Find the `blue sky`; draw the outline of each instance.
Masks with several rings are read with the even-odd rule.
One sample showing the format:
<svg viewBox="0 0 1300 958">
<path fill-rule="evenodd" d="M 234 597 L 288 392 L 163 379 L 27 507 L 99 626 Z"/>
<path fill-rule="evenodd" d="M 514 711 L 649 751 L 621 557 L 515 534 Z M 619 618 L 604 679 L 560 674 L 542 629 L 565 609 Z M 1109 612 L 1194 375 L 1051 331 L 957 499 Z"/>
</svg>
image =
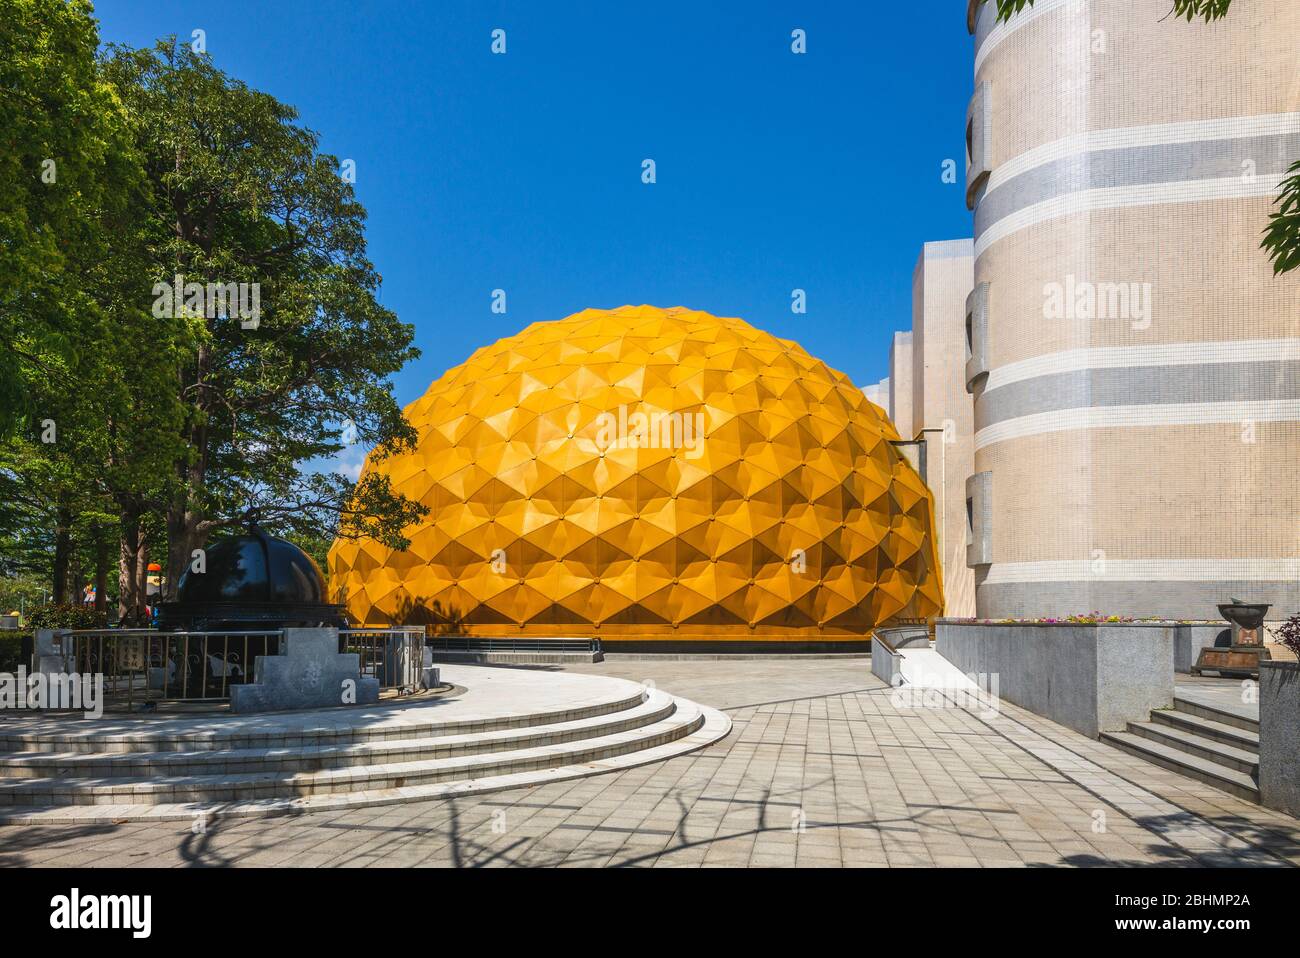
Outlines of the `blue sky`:
<svg viewBox="0 0 1300 958">
<path fill-rule="evenodd" d="M 626 303 L 682 305 L 737 317 L 800 344 L 864 386 L 885 376 L 890 332 L 910 327 L 911 274 L 922 242 L 971 235 L 961 186 L 941 182 L 942 163 L 953 158 L 964 176 L 963 123 L 971 86 L 972 49 L 960 0 L 800 2 L 549 2 L 301 0 L 101 0 L 96 5 L 102 39 L 142 46 L 161 36 L 205 30 L 208 51 L 223 70 L 295 106 L 329 152 L 355 160 L 357 195 L 369 212 L 369 254 L 384 278 L 383 301 L 414 328 L 423 356 L 395 377 L 396 398 L 405 405 L 476 348 L 534 322 Z M 791 289 L 807 290 L 807 314 L 791 313 Z M 791 53 L 791 30 L 806 30 L 807 54 Z M 506 30 L 506 55 L 491 54 L 491 31 Z M 491 292 L 506 290 L 508 313 L 491 313 Z M 658 182 L 642 184 L 641 163 L 654 158 Z"/>
</svg>

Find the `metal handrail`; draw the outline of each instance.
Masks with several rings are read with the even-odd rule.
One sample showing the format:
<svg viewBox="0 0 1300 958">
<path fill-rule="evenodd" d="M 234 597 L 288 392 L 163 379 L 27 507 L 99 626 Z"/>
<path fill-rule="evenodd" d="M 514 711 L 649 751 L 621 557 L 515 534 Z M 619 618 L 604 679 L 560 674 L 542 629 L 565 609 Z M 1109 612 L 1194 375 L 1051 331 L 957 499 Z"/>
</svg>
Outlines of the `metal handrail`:
<svg viewBox="0 0 1300 958">
<path fill-rule="evenodd" d="M 885 650 L 891 654 L 897 654 L 897 650 L 880 634 L 880 630 L 872 630 L 872 638 L 882 646 Z"/>
<path fill-rule="evenodd" d="M 253 681 L 253 664 L 256 657 L 282 654 L 282 630 L 165 631 L 138 629 L 53 630 L 54 653 L 62 657 L 64 671 L 104 675 L 106 689 L 126 695 L 128 704 L 133 704 L 138 689 L 144 697 L 164 701 L 228 701 L 231 686 Z M 358 654 L 360 674 L 378 677 L 381 688 L 409 692 L 421 689 L 426 630 L 416 627 L 339 629 L 340 651 Z"/>
</svg>

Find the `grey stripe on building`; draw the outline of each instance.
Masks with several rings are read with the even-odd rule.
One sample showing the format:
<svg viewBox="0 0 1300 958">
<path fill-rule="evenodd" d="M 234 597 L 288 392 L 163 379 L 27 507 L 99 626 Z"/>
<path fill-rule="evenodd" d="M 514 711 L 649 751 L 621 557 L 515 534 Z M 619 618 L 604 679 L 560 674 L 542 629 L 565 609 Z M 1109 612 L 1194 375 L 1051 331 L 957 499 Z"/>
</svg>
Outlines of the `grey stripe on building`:
<svg viewBox="0 0 1300 958">
<path fill-rule="evenodd" d="M 977 237 L 999 221 L 1030 206 L 1064 195 L 1096 189 L 1221 179 L 1246 176 L 1275 177 L 1284 174 L 1300 154 L 1300 132 L 1249 137 L 1230 138 L 1091 151 L 1068 156 L 1028 170 L 978 197 L 975 215 L 975 231 Z M 1243 165 L 1249 161 L 1254 166 L 1250 170 Z"/>
<path fill-rule="evenodd" d="M 1205 364 L 1087 369 L 1044 375 L 1014 382 L 984 392 L 974 411 L 976 431 L 1003 421 L 1042 412 L 1091 407 L 1219 402 L 1286 401 L 1300 400 L 1300 362 L 1291 361 Z"/>
</svg>

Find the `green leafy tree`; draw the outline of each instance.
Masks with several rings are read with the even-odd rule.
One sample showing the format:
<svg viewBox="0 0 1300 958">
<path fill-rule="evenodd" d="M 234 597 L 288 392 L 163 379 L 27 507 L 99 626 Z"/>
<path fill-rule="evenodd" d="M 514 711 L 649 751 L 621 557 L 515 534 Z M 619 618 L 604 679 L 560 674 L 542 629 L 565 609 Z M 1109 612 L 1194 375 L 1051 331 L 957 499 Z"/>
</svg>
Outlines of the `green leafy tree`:
<svg viewBox="0 0 1300 958">
<path fill-rule="evenodd" d="M 53 575 L 50 562 L 54 547 L 54 501 L 49 495 L 48 463 L 26 445 L 11 441 L 0 446 L 0 578 L 7 579 L 31 578 L 40 580 L 42 594 L 51 592 Z"/>
<path fill-rule="evenodd" d="M 397 548 L 408 545 L 401 531 L 425 511 L 393 491 L 384 477 L 369 476 L 356 486 L 341 475 L 314 471 L 311 464 L 339 453 L 348 439 L 373 445 L 381 457 L 410 443 L 414 436 L 392 396 L 388 377 L 419 353 L 412 345 L 413 330 L 377 301 L 381 278 L 365 255 L 364 210 L 339 172 L 338 160 L 319 151 L 317 134 L 297 124 L 296 110 L 225 75 L 207 57 L 172 39 L 145 50 L 111 47 L 105 66 L 124 104 L 149 183 L 146 244 L 155 286 L 154 312 L 181 319 L 188 341 L 169 388 L 184 409 L 166 516 L 169 588 L 173 588 L 192 555 L 214 531 L 251 521 L 292 529 L 301 535 L 370 535 Z M 234 309 L 232 291 L 216 304 L 213 293 L 238 288 L 241 309 Z"/>
<path fill-rule="evenodd" d="M 147 323 L 150 282 L 144 239 L 146 180 L 123 105 L 97 56 L 98 36 L 90 5 L 82 0 L 0 0 L 0 497 L 8 506 L 0 509 L 0 563 L 19 575 L 40 569 L 56 602 L 77 601 L 86 568 L 106 584 L 113 538 L 122 538 L 119 591 L 131 594 L 140 552 L 136 518 L 147 513 L 150 498 L 160 503 L 179 442 L 178 400 L 168 401 L 175 368 L 174 346 L 185 329 L 171 323 Z"/>
<path fill-rule="evenodd" d="M 31 573 L 22 573 L 15 575 L 0 575 L 0 614 L 7 614 L 13 612 L 25 613 L 48 603 L 49 597 L 47 582 L 42 575 Z"/>
<path fill-rule="evenodd" d="M 364 212 L 292 109 L 227 78 L 189 48 L 166 44 L 144 52 L 115 48 L 100 62 L 89 4 L 75 0 L 0 0 L 0 232 L 0 575 L 43 578 L 57 601 L 76 601 L 89 570 L 106 595 L 111 537 L 117 536 L 119 613 L 130 624 L 142 613 L 145 566 L 168 538 L 169 582 L 212 530 L 253 518 L 320 546 L 335 534 L 368 534 L 401 547 L 403 529 L 424 512 L 377 477 L 358 484 L 305 466 L 339 451 L 345 431 L 387 453 L 410 440 L 410 430 L 392 398 L 385 378 L 413 356 L 411 330 L 378 304 L 379 277 L 364 256 Z M 262 292 L 260 322 L 249 331 L 225 310 L 177 301 L 157 310 L 159 295 L 179 277 L 188 282 L 255 283 Z"/>
<path fill-rule="evenodd" d="M 150 341 L 137 315 L 111 308 L 104 313 L 117 319 L 100 333 L 97 342 L 80 351 L 67 376 L 34 384 L 30 401 L 40 414 L 39 438 L 20 434 L 0 443 L 0 497 L 8 506 L 0 509 L 0 544 L 19 553 L 42 552 L 48 563 L 50 587 L 56 602 L 77 601 L 87 573 L 92 569 L 101 603 L 106 595 L 110 563 L 117 566 L 117 592 L 123 599 L 118 611 L 128 622 L 139 618 L 144 604 L 139 594 L 148 543 L 139 535 L 150 515 L 159 514 L 166 506 L 171 464 L 180 451 L 178 403 L 167 404 L 174 367 L 159 344 L 160 333 L 156 328 Z"/>
<path fill-rule="evenodd" d="M 30 387 L 35 380 L 62 377 L 96 322 L 100 304 L 86 280 L 108 252 L 109 242 L 126 213 L 136 170 L 120 105 L 97 69 L 97 28 L 87 0 L 0 0 L 0 437 L 12 434 L 32 412 Z"/>
<path fill-rule="evenodd" d="M 1300 267 L 1300 159 L 1288 169 L 1288 177 L 1282 183 L 1276 211 L 1272 213 L 1261 246 L 1268 251 L 1273 263 L 1275 276 Z M 1210 22 L 1223 18 L 1228 14 L 1232 0 L 1173 0 L 1172 14 L 1188 21 L 1199 19 Z M 1034 0 L 997 0 L 998 19 L 1004 21 L 1027 8 L 1033 6 Z"/>
</svg>

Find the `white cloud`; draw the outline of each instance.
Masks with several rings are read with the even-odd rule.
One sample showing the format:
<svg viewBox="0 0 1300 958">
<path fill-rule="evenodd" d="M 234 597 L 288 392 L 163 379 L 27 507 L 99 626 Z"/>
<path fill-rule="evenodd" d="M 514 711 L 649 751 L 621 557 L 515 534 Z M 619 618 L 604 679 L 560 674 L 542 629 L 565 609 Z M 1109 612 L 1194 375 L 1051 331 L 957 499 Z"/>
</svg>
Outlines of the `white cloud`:
<svg viewBox="0 0 1300 958">
<path fill-rule="evenodd" d="M 364 451 L 352 449 L 344 449 L 333 460 L 333 471 L 349 478 L 354 482 L 358 482 L 365 460 L 365 455 Z"/>
</svg>

